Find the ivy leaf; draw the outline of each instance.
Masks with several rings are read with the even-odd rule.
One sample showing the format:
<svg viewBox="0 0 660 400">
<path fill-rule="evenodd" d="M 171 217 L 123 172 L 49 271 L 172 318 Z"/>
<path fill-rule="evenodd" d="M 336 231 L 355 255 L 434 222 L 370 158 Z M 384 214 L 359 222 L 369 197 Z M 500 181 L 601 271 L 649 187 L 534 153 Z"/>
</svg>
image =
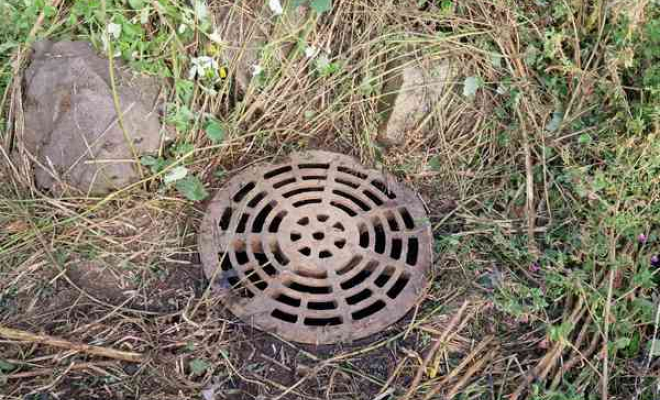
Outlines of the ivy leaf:
<svg viewBox="0 0 660 400">
<path fill-rule="evenodd" d="M 317 13 L 321 14 L 325 12 L 330 11 L 332 8 L 332 0 L 311 0 L 310 3 L 311 8 L 315 10 Z"/>
<path fill-rule="evenodd" d="M 206 126 L 205 131 L 212 143 L 217 144 L 221 144 L 224 139 L 225 134 L 225 130 L 223 125 L 217 121 L 212 121 Z"/>
<path fill-rule="evenodd" d="M 188 199 L 192 201 L 199 201 L 203 200 L 208 197 L 208 193 L 199 178 L 194 176 L 189 176 L 184 178 L 177 181 L 176 186 L 177 191 Z"/>
<path fill-rule="evenodd" d="M 128 0 L 129 5 L 135 10 L 140 10 L 142 9 L 144 5 L 143 0 Z"/>
<path fill-rule="evenodd" d="M 10 372 L 16 368 L 16 365 L 12 364 L 1 359 L 0 360 L 0 372 Z"/>
<path fill-rule="evenodd" d="M 209 364 L 205 361 L 201 359 L 196 358 L 191 361 L 189 365 L 190 367 L 191 373 L 193 376 L 197 376 L 203 374 L 209 368 Z"/>
<path fill-rule="evenodd" d="M 433 156 L 429 161 L 429 167 L 434 171 L 440 171 L 442 167 L 442 164 L 439 156 Z"/>
<path fill-rule="evenodd" d="M 155 165 L 158 163 L 158 159 L 150 155 L 146 155 L 141 158 L 141 165 L 150 167 Z"/>
<path fill-rule="evenodd" d="M 178 166 L 169 171 L 164 177 L 164 182 L 165 184 L 169 184 L 180 180 L 186 177 L 188 173 L 188 171 L 186 167 L 182 166 Z"/>
<path fill-rule="evenodd" d="M 546 126 L 546 130 L 549 132 L 553 132 L 557 131 L 560 127 L 564 116 L 562 112 L 556 111 L 552 113 L 552 117 Z"/>
<path fill-rule="evenodd" d="M 466 78 L 464 82 L 463 93 L 464 96 L 470 98 L 474 98 L 477 92 L 477 90 L 483 87 L 483 82 L 482 78 L 476 76 L 472 76 Z"/>
</svg>

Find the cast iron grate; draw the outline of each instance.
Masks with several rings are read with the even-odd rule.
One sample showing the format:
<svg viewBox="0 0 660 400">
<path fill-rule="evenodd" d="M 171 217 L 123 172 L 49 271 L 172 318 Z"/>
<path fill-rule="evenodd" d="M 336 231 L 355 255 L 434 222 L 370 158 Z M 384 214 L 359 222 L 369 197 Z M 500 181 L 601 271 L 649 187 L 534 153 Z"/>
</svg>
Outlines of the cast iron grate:
<svg viewBox="0 0 660 400">
<path fill-rule="evenodd" d="M 427 283 L 426 274 L 432 259 L 432 236 L 426 210 L 418 195 L 382 172 L 366 169 L 349 157 L 334 153 L 316 151 L 292 155 L 286 162 L 273 166 L 254 167 L 235 176 L 214 197 L 205 216 L 199 237 L 200 254 L 206 274 L 218 288 L 230 289 L 224 304 L 245 322 L 293 341 L 323 344 L 358 339 L 382 330 L 402 317 L 416 302 Z"/>
</svg>

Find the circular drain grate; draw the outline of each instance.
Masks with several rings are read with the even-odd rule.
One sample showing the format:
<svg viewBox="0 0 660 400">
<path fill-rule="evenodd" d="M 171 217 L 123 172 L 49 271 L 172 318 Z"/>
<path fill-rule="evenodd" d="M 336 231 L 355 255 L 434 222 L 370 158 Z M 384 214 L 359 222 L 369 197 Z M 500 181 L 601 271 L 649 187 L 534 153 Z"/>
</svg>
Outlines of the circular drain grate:
<svg viewBox="0 0 660 400">
<path fill-rule="evenodd" d="M 317 151 L 292 155 L 288 161 L 279 165 L 249 169 L 231 179 L 212 201 L 202 224 L 199 240 L 200 254 L 206 274 L 216 287 L 232 288 L 225 302 L 232 312 L 244 321 L 293 341 L 324 344 L 361 338 L 382 330 L 402 317 L 416 302 L 427 282 L 426 273 L 431 262 L 431 232 L 425 207 L 416 193 L 399 184 L 389 175 L 362 167 L 349 157 L 333 153 Z"/>
</svg>

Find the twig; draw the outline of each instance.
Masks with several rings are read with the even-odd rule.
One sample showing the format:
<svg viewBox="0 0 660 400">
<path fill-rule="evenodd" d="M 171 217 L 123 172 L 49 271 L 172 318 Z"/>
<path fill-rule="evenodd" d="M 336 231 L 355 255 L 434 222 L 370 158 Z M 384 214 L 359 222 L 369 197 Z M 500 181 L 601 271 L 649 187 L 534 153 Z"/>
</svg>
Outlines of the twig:
<svg viewBox="0 0 660 400">
<path fill-rule="evenodd" d="M 521 122 L 521 130 L 523 142 L 523 148 L 525 156 L 526 182 L 526 211 L 527 221 L 528 249 L 529 253 L 535 256 L 538 256 L 538 250 L 534 238 L 536 214 L 534 204 L 534 180 L 532 154 L 531 152 L 529 136 L 526 129 L 521 111 L 517 108 L 518 115 Z"/>
<path fill-rule="evenodd" d="M 145 179 L 145 175 L 139 157 L 138 153 L 131 136 L 128 132 L 124 123 L 123 113 L 121 106 L 117 88 L 115 73 L 114 57 L 111 38 L 107 28 L 104 33 L 107 46 L 108 68 L 111 91 L 114 107 L 117 114 L 117 122 L 123 134 L 126 143 L 135 161 L 141 179 Z M 102 13 L 105 19 L 106 17 L 106 0 L 101 0 L 102 9 Z M 105 21 L 107 26 L 107 21 Z"/>
<path fill-rule="evenodd" d="M 509 400 L 517 400 L 532 382 L 537 379 L 542 381 L 548 375 L 563 352 L 563 351 L 566 346 L 564 340 L 559 340 L 550 351 L 545 354 L 533 369 L 532 371 L 528 373 L 524 380 L 509 398 Z M 583 298 L 579 297 L 577 302 L 568 320 L 571 327 L 575 327 L 585 312 Z"/>
<path fill-rule="evenodd" d="M 614 281 L 616 270 L 616 234 L 611 230 L 609 236 L 610 237 L 609 254 L 610 274 L 609 272 L 607 299 L 605 304 L 604 317 L 603 350 L 604 355 L 603 364 L 602 389 L 601 393 L 602 397 L 602 400 L 606 400 L 610 397 L 608 396 L 609 374 L 609 354 L 608 350 L 609 338 L 609 323 L 613 293 Z M 614 214 L 618 209 L 619 203 L 617 200 L 617 204 L 614 210 Z"/>
<path fill-rule="evenodd" d="M 483 351 L 485 347 L 493 341 L 494 337 L 492 336 L 488 336 L 477 345 L 463 360 L 458 366 L 451 371 L 451 373 L 440 380 L 431 391 L 428 392 L 424 398 L 424 400 L 429 400 L 436 395 L 445 384 L 458 375 L 465 367 Z"/>
<path fill-rule="evenodd" d="M 394 388 L 389 388 L 389 389 L 375 397 L 373 400 L 382 400 L 394 393 Z"/>
<path fill-rule="evenodd" d="M 657 351 L 656 346 L 656 341 L 658 337 L 658 334 L 660 322 L 660 305 L 659 303 L 656 309 L 653 337 L 651 341 L 651 347 L 648 354 L 645 367 L 643 376 L 647 376 L 651 365 L 652 355 Z M 634 400 L 637 400 L 642 393 L 642 391 L 639 386 L 639 382 L 641 378 L 638 376 L 636 379 L 635 385 L 636 387 Z"/>
<path fill-rule="evenodd" d="M 608 394 L 609 362 L 608 346 L 609 340 L 609 321 L 611 309 L 611 305 L 613 292 L 614 278 L 616 268 L 612 265 L 609 278 L 607 300 L 605 305 L 604 326 L 603 353 L 604 352 L 603 364 L 602 391 L 602 399 L 606 400 L 609 398 Z"/>
<path fill-rule="evenodd" d="M 491 359 L 495 355 L 496 351 L 494 350 L 490 352 L 471 367 L 451 389 L 446 397 L 448 399 L 454 398 L 458 392 L 469 380 L 476 373 L 482 369 L 483 365 Z"/>
<path fill-rule="evenodd" d="M 60 348 L 119 360 L 129 362 L 139 363 L 144 361 L 143 355 L 139 353 L 128 352 L 97 346 L 75 343 L 62 339 L 47 335 L 42 335 L 34 334 L 29 332 L 10 328 L 0 325 L 0 336 L 8 339 L 33 343 L 38 343 Z"/>
<path fill-rule="evenodd" d="M 438 338 L 420 366 L 409 388 L 401 400 L 408 400 L 417 390 L 423 376 L 429 364 L 434 357 L 437 351 L 445 342 L 445 341 L 461 318 L 469 303 L 468 301 L 465 301 L 459 310 L 449 323 L 442 335 Z M 460 326 L 463 326 L 471 317 L 467 317 Z"/>
<path fill-rule="evenodd" d="M 6 376 L 7 379 L 21 379 L 30 378 L 34 377 L 39 376 L 51 375 L 59 369 L 57 368 L 40 368 L 30 371 L 16 373 Z M 116 361 L 106 361 L 104 362 L 86 363 L 82 363 L 74 364 L 69 367 L 69 370 L 85 370 L 89 369 L 96 370 L 100 367 L 109 367 L 117 365 Z"/>
</svg>

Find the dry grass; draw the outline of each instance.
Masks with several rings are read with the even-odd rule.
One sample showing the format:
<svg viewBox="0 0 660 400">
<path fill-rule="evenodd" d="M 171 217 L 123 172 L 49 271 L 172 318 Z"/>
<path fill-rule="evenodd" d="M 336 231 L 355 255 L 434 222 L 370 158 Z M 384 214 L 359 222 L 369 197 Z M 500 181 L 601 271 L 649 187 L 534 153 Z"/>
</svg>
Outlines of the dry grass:
<svg viewBox="0 0 660 400">
<path fill-rule="evenodd" d="M 331 13 L 318 19 L 312 15 L 297 31 L 259 13 L 252 16 L 270 33 L 261 63 L 270 74 L 263 85 L 238 94 L 226 79 L 213 95 L 196 85 L 191 103 L 197 115 L 212 114 L 228 124 L 225 142 L 213 146 L 204 135 L 200 120 L 188 131 L 178 133 L 176 143 L 192 143 L 195 149 L 179 160 L 204 178 L 208 189 L 217 190 L 225 180 L 214 173 L 224 169 L 225 177 L 250 164 L 273 158 L 296 149 L 319 148 L 347 152 L 366 162 L 392 171 L 420 191 L 428 203 L 436 235 L 462 241 L 463 247 L 437 253 L 432 287 L 415 312 L 388 331 L 364 341 L 336 346 L 305 346 L 289 343 L 239 322 L 222 307 L 218 296 L 201 296 L 207 290 L 196 258 L 195 235 L 202 209 L 181 199 L 172 191 L 159 191 L 159 174 L 105 198 L 85 198 L 71 191 L 56 199 L 36 189 L 24 157 L 10 162 L 7 144 L 0 154 L 0 222 L 0 324 L 69 341 L 142 354 L 146 361 L 135 364 L 94 356 L 75 346 L 66 350 L 28 340 L 0 339 L 0 359 L 14 368 L 1 377 L 0 393 L 6 399 L 33 398 L 199 399 L 204 391 L 218 399 L 339 399 L 524 398 L 533 383 L 544 382 L 556 389 L 573 372 L 575 388 L 588 388 L 596 380 L 608 388 L 608 367 L 597 360 L 607 340 L 608 323 L 585 300 L 587 292 L 611 289 L 614 276 L 598 272 L 583 293 L 567 293 L 557 300 L 565 314 L 550 316 L 544 310 L 517 320 L 493 305 L 493 282 L 509 287 L 544 285 L 518 258 L 492 255 L 522 236 L 529 256 L 539 255 L 539 235 L 578 220 L 571 212 L 557 216 L 548 192 L 557 189 L 565 204 L 573 200 L 549 171 L 549 147 L 563 158 L 574 158 L 573 131 L 548 134 L 546 128 L 556 108 L 556 97 L 538 84 L 535 70 L 525 63 L 525 40 L 544 40 L 547 27 L 525 17 L 526 6 L 512 7 L 500 1 L 465 1 L 446 14 L 434 5 L 427 8 L 366 0 L 337 0 Z M 432 129 L 411 131 L 404 146 L 385 148 L 376 144 L 383 80 L 393 56 L 431 62 L 450 59 L 457 75 L 442 107 L 435 108 L 425 122 Z M 597 79 L 614 80 L 598 47 L 589 53 L 562 54 L 581 70 L 570 78 L 572 98 L 563 113 L 565 126 L 597 106 L 588 96 Z M 286 55 L 280 50 L 300 40 L 326 51 L 342 66 L 339 72 L 323 78 L 315 72 L 313 62 L 296 52 Z M 480 76 L 488 86 L 471 101 L 461 95 L 463 77 Z M 501 116 L 512 96 L 496 94 L 497 83 L 507 81 L 519 97 L 511 115 Z M 605 23 L 593 4 L 585 4 L 576 25 Z M 573 324 L 562 341 L 549 342 L 545 328 L 563 321 Z M 19 84 L 8 85 L 4 112 L 20 97 Z M 185 47 L 186 54 L 203 54 L 205 42 L 195 41 Z M 167 86 L 169 103 L 182 106 L 172 86 Z M 638 25 L 643 22 L 643 7 L 631 11 Z M 58 4 L 60 18 L 65 19 L 69 2 Z M 20 149 L 20 119 L 12 131 Z M 252 3 L 234 7 L 236 12 L 248 12 Z M 360 90 L 367 81 L 374 88 L 370 94 Z M 494 243 L 492 253 L 475 244 Z M 216 0 L 210 10 L 233 2 Z"/>
</svg>

